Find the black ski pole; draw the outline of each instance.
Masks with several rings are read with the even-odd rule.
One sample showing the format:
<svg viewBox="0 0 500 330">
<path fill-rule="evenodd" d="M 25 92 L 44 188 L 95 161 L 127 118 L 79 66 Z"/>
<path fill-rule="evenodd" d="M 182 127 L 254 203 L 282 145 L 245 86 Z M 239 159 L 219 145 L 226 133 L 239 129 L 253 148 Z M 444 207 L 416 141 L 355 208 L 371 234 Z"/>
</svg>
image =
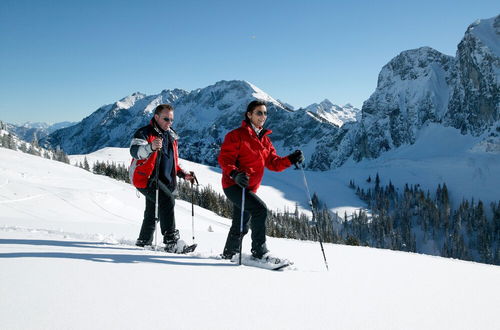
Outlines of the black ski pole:
<svg viewBox="0 0 500 330">
<path fill-rule="evenodd" d="M 312 220 L 315 225 L 316 233 L 317 234 L 324 260 L 327 271 L 329 270 L 329 269 L 324 249 L 323 244 L 320 233 L 318 227 L 318 223 L 315 214 L 314 206 L 312 200 L 311 201 L 311 196 L 307 182 L 304 169 L 303 170 L 303 166 L 299 166 L 298 164 L 295 164 L 298 169 L 300 167 L 301 170 L 303 175 L 303 179 L 306 190 L 307 195 L 310 207 L 311 207 L 312 215 Z"/>
<path fill-rule="evenodd" d="M 162 147 L 155 151 L 157 153 L 155 165 L 155 186 L 156 190 L 155 203 L 155 245 L 154 250 L 158 252 L 158 234 L 159 212 L 159 169 L 161 157 L 161 153 L 163 145 L 162 146 Z M 154 123 L 153 127 L 157 133 L 161 136 L 161 132 L 160 131 L 156 126 Z"/>
<path fill-rule="evenodd" d="M 197 186 L 199 185 L 197 178 L 192 170 L 190 173 L 191 174 L 193 178 L 191 179 L 192 203 L 192 240 L 194 245 L 195 240 L 194 227 L 194 190 L 193 186 L 195 181 Z"/>
<path fill-rule="evenodd" d="M 158 234 L 159 212 L 159 166 L 161 155 L 161 148 L 156 151 L 157 153 L 156 165 L 155 182 L 156 189 L 155 204 L 155 246 L 154 250 L 158 252 Z"/>
<path fill-rule="evenodd" d="M 242 251 L 243 231 L 244 214 L 245 198 L 245 188 L 243 188 L 242 191 L 242 197 L 241 212 L 240 229 L 240 233 L 239 252 L 239 265 L 241 265 L 242 255 Z"/>
</svg>

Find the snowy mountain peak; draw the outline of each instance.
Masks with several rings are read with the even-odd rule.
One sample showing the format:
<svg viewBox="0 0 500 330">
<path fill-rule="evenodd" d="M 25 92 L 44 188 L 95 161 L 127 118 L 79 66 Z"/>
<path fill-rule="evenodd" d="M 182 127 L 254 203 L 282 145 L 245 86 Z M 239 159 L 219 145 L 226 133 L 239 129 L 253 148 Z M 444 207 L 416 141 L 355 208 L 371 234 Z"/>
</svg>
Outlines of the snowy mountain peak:
<svg viewBox="0 0 500 330">
<path fill-rule="evenodd" d="M 499 42 L 500 36 L 500 15 L 487 19 L 478 20 L 469 26 L 466 32 L 466 36 L 469 34 L 474 36 L 477 40 L 493 54 L 498 57 L 500 56 L 500 46 Z"/>
<path fill-rule="evenodd" d="M 333 104 L 330 100 L 326 99 L 318 104 L 314 103 L 305 109 L 315 114 L 324 120 L 339 127 L 343 126 L 347 122 L 353 122 L 358 121 L 361 117 L 361 113 L 360 109 L 355 108 L 351 105 L 346 106 L 342 107 L 338 105 Z"/>
<path fill-rule="evenodd" d="M 134 93 L 116 102 L 116 109 L 124 109 L 129 108 L 135 104 L 138 100 L 142 99 L 147 96 L 146 95 L 139 92 L 134 92 Z"/>
<path fill-rule="evenodd" d="M 277 106 L 278 106 L 282 107 L 283 105 L 278 101 L 262 90 L 256 86 L 250 83 L 245 81 L 253 90 L 252 96 L 256 98 L 257 99 L 272 103 Z"/>
<path fill-rule="evenodd" d="M 418 80 L 420 78 L 426 79 L 431 77 L 433 75 L 439 75 L 443 70 L 446 71 L 454 64 L 454 58 L 450 56 L 443 54 L 436 50 L 430 47 L 422 47 L 417 49 L 407 50 L 402 52 L 383 67 L 378 79 L 378 88 L 387 88 L 404 81 Z"/>
<path fill-rule="evenodd" d="M 163 90 L 160 94 L 163 98 L 167 99 L 176 100 L 180 97 L 187 95 L 189 92 L 185 90 L 177 88 L 176 88 L 172 90 Z"/>
</svg>

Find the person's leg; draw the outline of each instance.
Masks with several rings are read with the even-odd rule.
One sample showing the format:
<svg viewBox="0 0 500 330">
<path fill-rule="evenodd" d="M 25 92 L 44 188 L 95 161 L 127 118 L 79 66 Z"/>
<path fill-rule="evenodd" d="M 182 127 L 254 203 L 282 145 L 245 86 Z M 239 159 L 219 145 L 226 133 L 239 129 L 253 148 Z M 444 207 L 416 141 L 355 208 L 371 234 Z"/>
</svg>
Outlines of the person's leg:
<svg viewBox="0 0 500 330">
<path fill-rule="evenodd" d="M 256 195 L 252 191 L 249 194 L 249 200 L 251 207 L 250 214 L 251 212 L 251 228 L 252 232 L 251 236 L 252 240 L 252 246 L 251 251 L 253 256 L 260 259 L 265 254 L 269 252 L 267 248 L 266 241 L 266 226 L 267 214 L 268 210 L 266 204 Z"/>
<path fill-rule="evenodd" d="M 136 246 L 142 246 L 151 245 L 153 240 L 153 236 L 155 228 L 155 201 L 154 197 L 150 197 L 155 195 L 154 189 L 144 188 L 145 189 L 140 188 L 139 190 L 145 197 L 145 205 L 144 216 L 140 232 L 139 237 L 136 242 Z"/>
<path fill-rule="evenodd" d="M 265 242 L 266 242 L 265 231 L 265 223 L 267 216 L 267 208 L 264 202 L 253 192 L 246 190 L 245 197 L 244 227 L 243 234 L 248 233 L 248 221 L 251 217 L 252 239 L 252 254 L 259 257 L 268 252 Z M 233 204 L 233 218 L 232 225 L 229 232 L 224 251 L 233 252 L 233 254 L 238 252 L 241 216 L 242 188 L 236 185 L 224 189 L 224 193 Z"/>
<path fill-rule="evenodd" d="M 223 257 L 230 259 L 235 254 L 239 252 L 240 227 L 241 219 L 241 207 L 233 203 L 233 209 L 232 224 L 229 231 L 226 242 L 223 252 Z M 243 231 L 242 233 L 244 237 L 248 231 L 248 222 L 250 215 L 247 211 L 244 214 L 244 223 Z"/>
<path fill-rule="evenodd" d="M 174 208 L 175 206 L 175 198 L 172 192 L 168 188 L 167 186 L 160 181 L 159 184 L 160 188 L 159 193 L 159 215 L 161 230 L 161 232 L 164 236 L 164 243 L 170 242 L 168 243 L 176 242 L 179 238 L 179 234 L 176 229 Z"/>
</svg>

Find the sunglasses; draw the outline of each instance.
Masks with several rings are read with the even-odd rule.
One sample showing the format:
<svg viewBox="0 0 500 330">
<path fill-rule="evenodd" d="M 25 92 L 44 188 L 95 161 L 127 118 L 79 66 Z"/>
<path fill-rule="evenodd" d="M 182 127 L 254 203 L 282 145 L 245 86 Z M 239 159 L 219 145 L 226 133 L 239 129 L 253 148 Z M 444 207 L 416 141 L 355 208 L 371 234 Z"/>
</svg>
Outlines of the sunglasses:
<svg viewBox="0 0 500 330">
<path fill-rule="evenodd" d="M 262 111 L 258 110 L 260 111 L 254 111 L 255 114 L 259 116 L 266 116 L 268 115 L 267 111 Z"/>
<path fill-rule="evenodd" d="M 171 119 L 167 117 L 163 117 L 165 118 L 161 118 L 166 122 L 170 122 L 173 123 L 174 121 L 174 119 Z"/>
</svg>

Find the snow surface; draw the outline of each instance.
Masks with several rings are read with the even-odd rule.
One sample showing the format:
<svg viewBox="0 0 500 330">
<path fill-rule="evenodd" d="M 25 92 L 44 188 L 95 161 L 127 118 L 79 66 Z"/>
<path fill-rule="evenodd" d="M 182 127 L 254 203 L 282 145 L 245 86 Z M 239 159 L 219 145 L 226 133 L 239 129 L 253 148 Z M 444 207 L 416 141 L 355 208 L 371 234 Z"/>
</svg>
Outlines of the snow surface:
<svg viewBox="0 0 500 330">
<path fill-rule="evenodd" d="M 281 212 L 285 210 L 294 211 L 297 204 L 300 211 L 310 214 L 308 207 L 308 200 L 301 171 L 290 168 L 280 173 L 265 171 L 263 183 L 259 189 L 258 193 L 270 209 Z M 322 176 L 315 172 L 306 171 L 306 179 L 312 181 L 308 183 L 313 191 L 320 191 L 324 201 L 336 212 L 343 215 L 345 210 L 349 215 L 358 210 L 364 208 L 365 204 L 356 197 L 352 189 L 348 188 L 347 184 L 349 180 L 340 180 L 333 176 Z M 86 157 L 91 167 L 93 163 L 97 161 L 129 165 L 131 158 L 128 148 L 105 148 L 86 155 L 69 155 L 71 164 L 79 164 Z M 180 166 L 185 170 L 195 172 L 201 186 L 209 186 L 218 193 L 223 194 L 221 183 L 221 169 L 180 159 Z M 319 189 L 325 184 L 327 190 Z"/>
<path fill-rule="evenodd" d="M 481 142 L 483 137 L 474 137 L 470 135 L 462 135 L 457 129 L 433 123 L 425 126 L 419 132 L 415 144 L 403 146 L 385 153 L 377 159 L 366 160 L 356 163 L 351 160 L 335 171 L 338 178 L 355 178 L 356 183 L 363 187 L 369 186 L 365 181 L 369 174 L 373 180 L 378 172 L 383 185 L 388 185 L 390 180 L 401 192 L 406 183 L 410 184 L 419 184 L 422 189 L 430 191 L 433 197 L 438 184 L 446 183 L 450 196 L 452 207 L 456 207 L 465 199 L 478 201 L 480 198 L 486 205 L 500 200 L 500 154 L 482 151 L 477 147 Z"/>
<path fill-rule="evenodd" d="M 140 228 L 144 199 L 137 197 L 133 186 L 102 176 L 98 176 L 72 166 L 0 147 L 0 317 L 3 329 L 334 329 L 498 329 L 497 309 L 500 303 L 500 267 L 408 253 L 368 248 L 324 244 L 331 271 L 325 270 L 318 243 L 302 241 L 269 238 L 269 246 L 275 255 L 289 258 L 295 262 L 295 270 L 276 272 L 244 266 L 240 267 L 214 257 L 221 252 L 230 221 L 195 206 L 195 236 L 199 247 L 193 255 L 176 255 L 140 249 L 132 245 Z M 176 222 L 183 239 L 191 241 L 191 208 L 189 203 L 178 200 L 176 206 Z M 246 237 L 243 250 L 248 253 L 250 240 Z"/>
</svg>

